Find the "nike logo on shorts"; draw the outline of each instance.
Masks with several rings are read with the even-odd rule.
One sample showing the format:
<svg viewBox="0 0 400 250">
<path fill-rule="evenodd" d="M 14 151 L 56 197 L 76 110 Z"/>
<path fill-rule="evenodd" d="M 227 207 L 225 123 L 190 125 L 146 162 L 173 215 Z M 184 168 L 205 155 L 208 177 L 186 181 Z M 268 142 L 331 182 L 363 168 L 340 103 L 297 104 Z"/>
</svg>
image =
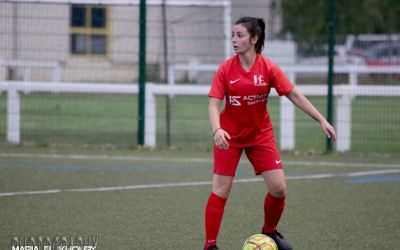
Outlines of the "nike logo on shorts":
<svg viewBox="0 0 400 250">
<path fill-rule="evenodd" d="M 275 163 L 277 164 L 281 163 L 281 160 L 276 160 Z"/>
</svg>

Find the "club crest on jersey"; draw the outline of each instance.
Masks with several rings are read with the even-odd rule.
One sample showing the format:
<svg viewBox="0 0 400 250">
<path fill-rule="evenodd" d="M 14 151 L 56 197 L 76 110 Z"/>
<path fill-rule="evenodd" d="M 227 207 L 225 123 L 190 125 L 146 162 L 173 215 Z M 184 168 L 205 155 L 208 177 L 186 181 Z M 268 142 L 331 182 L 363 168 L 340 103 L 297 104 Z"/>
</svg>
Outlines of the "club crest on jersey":
<svg viewBox="0 0 400 250">
<path fill-rule="evenodd" d="M 267 84 L 264 80 L 264 76 L 262 75 L 253 75 L 253 79 L 255 87 L 256 86 L 266 86 Z"/>
</svg>

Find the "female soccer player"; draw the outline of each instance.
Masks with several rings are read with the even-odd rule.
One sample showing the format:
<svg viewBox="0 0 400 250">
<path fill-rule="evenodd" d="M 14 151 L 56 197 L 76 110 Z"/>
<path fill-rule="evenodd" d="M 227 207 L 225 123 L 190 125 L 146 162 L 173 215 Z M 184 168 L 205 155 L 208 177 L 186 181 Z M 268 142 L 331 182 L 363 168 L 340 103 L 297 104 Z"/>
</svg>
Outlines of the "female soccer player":
<svg viewBox="0 0 400 250">
<path fill-rule="evenodd" d="M 205 250 L 217 250 L 217 238 L 224 211 L 225 204 L 229 196 L 235 174 L 242 151 L 244 150 L 253 167 L 256 175 L 262 175 L 268 190 L 264 203 L 264 222 L 262 233 L 272 237 L 280 250 L 291 250 L 291 246 L 276 229 L 285 206 L 286 185 L 282 162 L 275 143 L 272 125 L 266 105 L 271 88 L 275 88 L 280 96 L 284 95 L 293 103 L 305 113 L 320 123 L 322 129 L 326 136 L 335 142 L 336 138 L 335 130 L 317 110 L 292 84 L 277 65 L 261 55 L 264 43 L 265 33 L 265 24 L 262 19 L 250 17 L 243 17 L 238 20 L 233 27 L 232 36 L 232 43 L 236 55 L 223 63 L 219 68 L 215 76 L 209 94 L 209 117 L 214 138 L 214 170 L 212 191 L 207 202 L 205 212 L 205 224 L 206 238 L 204 246 Z M 224 110 L 220 113 L 218 109 L 224 98 L 226 103 Z"/>
</svg>

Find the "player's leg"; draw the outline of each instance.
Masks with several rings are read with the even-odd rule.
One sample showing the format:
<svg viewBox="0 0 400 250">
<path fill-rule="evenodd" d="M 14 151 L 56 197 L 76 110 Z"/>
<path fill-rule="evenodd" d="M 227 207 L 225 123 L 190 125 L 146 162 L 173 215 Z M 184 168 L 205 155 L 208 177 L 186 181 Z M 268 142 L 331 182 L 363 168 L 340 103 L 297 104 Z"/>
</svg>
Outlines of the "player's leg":
<svg viewBox="0 0 400 250">
<path fill-rule="evenodd" d="M 261 172 L 268 190 L 267 194 L 264 201 L 264 223 L 263 232 L 267 234 L 271 234 L 276 232 L 276 228 L 282 215 L 283 211 L 285 207 L 286 187 L 285 175 L 282 169 L 278 169 Z"/>
<path fill-rule="evenodd" d="M 289 243 L 283 239 L 283 237 L 277 230 L 277 226 L 281 217 L 285 207 L 286 189 L 286 181 L 282 163 L 276 147 L 274 143 L 265 146 L 246 148 L 246 154 L 253 166 L 256 174 L 263 176 L 268 192 L 264 200 L 264 223 L 262 231 L 265 234 L 273 238 L 276 242 L 280 250 L 288 250 L 292 249 Z"/>
<path fill-rule="evenodd" d="M 291 250 L 292 246 L 284 238 L 282 234 L 277 231 L 277 226 L 282 215 L 283 211 L 285 207 L 286 187 L 285 175 L 282 169 L 278 169 L 274 170 L 268 170 L 261 173 L 263 177 L 268 190 L 267 194 L 264 201 L 264 225 L 262 231 L 262 233 L 267 235 L 271 237 L 277 244 L 279 250 Z"/>
<path fill-rule="evenodd" d="M 217 238 L 222 220 L 224 212 L 225 205 L 230 193 L 233 181 L 242 150 L 241 148 L 232 148 L 225 150 L 214 147 L 214 170 L 212 191 L 208 199 L 205 210 L 205 229 L 206 239 L 204 245 L 204 249 L 210 249 L 210 247 L 217 245 Z"/>
<path fill-rule="evenodd" d="M 214 174 L 213 179 L 213 185 L 212 192 L 209 197 L 207 203 L 205 211 L 205 221 L 206 237 L 206 241 L 203 248 L 207 249 L 211 246 L 217 246 L 217 238 L 222 220 L 225 205 L 230 193 L 233 181 L 233 177 L 216 174 Z"/>
<path fill-rule="evenodd" d="M 212 193 L 223 199 L 227 200 L 229 197 L 232 186 L 233 181 L 234 177 L 230 176 L 222 175 L 218 174 L 214 174 L 213 176 L 213 180 Z"/>
</svg>

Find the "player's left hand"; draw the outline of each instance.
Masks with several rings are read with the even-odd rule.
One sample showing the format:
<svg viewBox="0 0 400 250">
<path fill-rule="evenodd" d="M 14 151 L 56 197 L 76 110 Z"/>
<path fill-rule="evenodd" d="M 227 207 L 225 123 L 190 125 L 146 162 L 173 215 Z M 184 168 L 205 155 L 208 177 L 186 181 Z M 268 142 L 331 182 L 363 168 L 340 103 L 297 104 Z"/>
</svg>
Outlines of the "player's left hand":
<svg viewBox="0 0 400 250">
<path fill-rule="evenodd" d="M 335 144 L 336 140 L 336 132 L 334 128 L 330 123 L 325 120 L 323 120 L 320 124 L 323 131 L 329 139 L 331 139 Z"/>
</svg>

